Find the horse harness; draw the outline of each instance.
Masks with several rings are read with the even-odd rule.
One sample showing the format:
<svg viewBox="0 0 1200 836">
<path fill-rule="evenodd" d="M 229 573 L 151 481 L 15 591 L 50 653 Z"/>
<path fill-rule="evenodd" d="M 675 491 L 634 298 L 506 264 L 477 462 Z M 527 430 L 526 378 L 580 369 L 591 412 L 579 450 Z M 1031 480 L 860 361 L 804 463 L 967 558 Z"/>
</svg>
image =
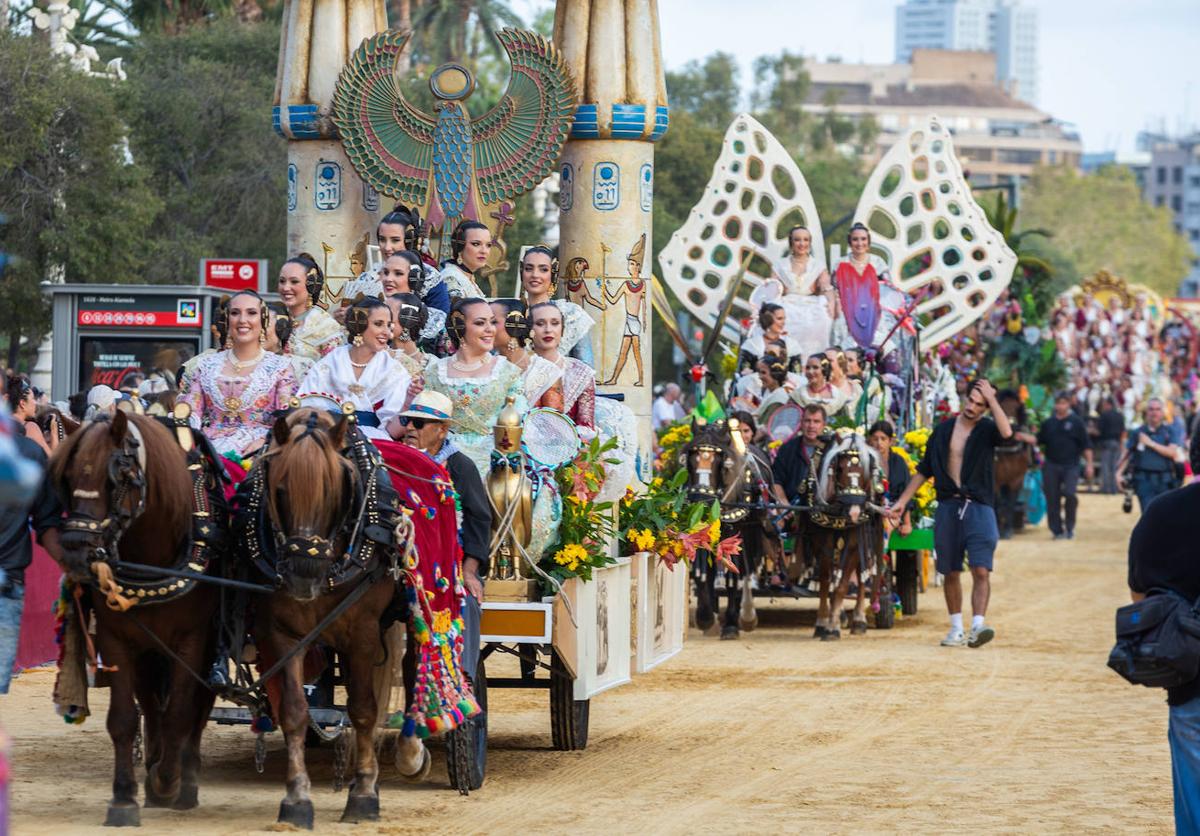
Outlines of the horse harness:
<svg viewBox="0 0 1200 836">
<path fill-rule="evenodd" d="M 176 431 L 177 438 L 185 450 L 191 483 L 191 531 L 172 566 L 135 568 L 139 565 L 122 562 L 119 555 L 119 540 L 145 511 L 146 486 L 144 441 L 132 421 L 119 447 L 112 453 L 107 464 L 107 479 L 112 488 L 109 514 L 101 521 L 79 511 L 70 513 L 62 525 L 63 535 L 86 546 L 95 580 L 88 583 L 97 587 L 112 610 L 124 611 L 138 604 L 159 604 L 179 598 L 191 591 L 208 570 L 223 539 L 223 532 L 215 522 L 213 511 L 215 496 L 220 489 L 220 478 L 209 478 L 210 472 L 215 473 L 214 455 L 206 443 L 188 445 L 181 442 L 183 433 L 194 442 L 195 434 L 188 424 L 187 410 L 173 416 L 154 419 Z M 167 581 L 162 576 L 192 574 Z M 126 500 L 133 496 L 132 508 L 126 508 Z"/>
<path fill-rule="evenodd" d="M 824 462 L 824 456 L 831 452 L 832 446 L 826 442 L 821 449 L 819 457 L 814 457 L 815 466 L 811 467 L 804 483 L 803 496 L 806 504 L 810 507 L 809 518 L 815 524 L 823 528 L 839 530 L 857 527 L 863 524 L 871 516 L 866 513 L 861 514 L 857 521 L 853 521 L 845 511 L 845 505 L 842 501 L 826 502 L 818 489 L 818 475 Z M 870 496 L 881 492 L 876 489 L 874 473 L 868 475 L 869 486 L 862 486 L 856 478 L 852 478 L 851 484 L 838 490 L 838 497 L 861 498 L 861 502 L 870 509 Z M 856 462 L 860 461 L 859 450 L 853 446 L 838 452 L 836 456 L 849 456 Z M 832 468 L 837 463 L 831 463 Z"/>
<path fill-rule="evenodd" d="M 302 565 L 321 571 L 327 591 L 333 591 L 366 575 L 377 577 L 386 569 L 395 579 L 400 576 L 399 550 L 395 549 L 397 528 L 395 518 L 399 503 L 378 451 L 361 432 L 353 430 L 348 448 L 343 451 L 353 463 L 356 478 L 350 478 L 355 495 L 345 514 L 327 538 L 316 536 L 285 537 L 267 498 L 267 479 L 271 458 L 260 457 L 238 489 L 237 538 L 258 571 L 278 587 L 287 573 Z M 334 557 L 335 543 L 344 539 L 347 545 L 340 557 Z M 391 556 L 386 565 L 378 559 L 381 548 Z M 313 432 L 312 423 L 305 432 Z"/>
</svg>

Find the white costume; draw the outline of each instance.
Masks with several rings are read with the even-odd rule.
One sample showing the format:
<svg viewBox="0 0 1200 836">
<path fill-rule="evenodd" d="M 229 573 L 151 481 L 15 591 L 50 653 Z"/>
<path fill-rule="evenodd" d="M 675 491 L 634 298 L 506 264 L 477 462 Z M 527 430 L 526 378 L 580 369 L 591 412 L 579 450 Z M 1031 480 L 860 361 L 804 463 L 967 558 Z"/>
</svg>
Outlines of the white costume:
<svg viewBox="0 0 1200 836">
<path fill-rule="evenodd" d="M 805 274 L 798 276 L 791 272 L 790 258 L 785 258 L 773 264 L 774 274 L 753 291 L 749 299 L 755 317 L 763 304 L 770 303 L 777 304 L 784 308 L 786 319 L 786 339 L 789 349 L 789 356 L 808 356 L 823 351 L 830 346 L 833 319 L 829 311 L 830 302 L 827 296 L 817 291 L 817 280 L 825 269 L 824 261 L 815 256 L 810 256 Z M 746 350 L 761 357 L 761 350 L 756 351 L 749 346 L 750 339 L 757 336 L 759 341 L 757 345 L 761 348 L 761 329 L 755 321 L 748 335 Z"/>
<path fill-rule="evenodd" d="M 430 303 L 431 292 L 443 283 L 442 273 L 423 262 L 423 277 L 419 296 L 426 304 L 428 318 L 419 335 L 420 340 L 436 342 L 445 330 L 446 312 Z M 383 286 L 378 274 L 382 264 L 377 264 L 343 286 L 343 300 L 351 302 L 359 296 L 368 297 L 383 298 Z"/>
<path fill-rule="evenodd" d="M 589 333 L 594 324 L 594 319 L 579 305 L 566 299 L 554 299 L 553 302 L 562 314 L 563 328 L 560 350 L 563 354 L 568 354 L 588 364 L 593 366 L 593 355 Z"/>
<path fill-rule="evenodd" d="M 352 402 L 359 413 L 359 427 L 368 438 L 390 439 L 385 428 L 389 420 L 399 414 L 404 408 L 411 377 L 402 364 L 385 351 L 376 352 L 356 380 L 350 356 L 350 346 L 341 346 L 314 364 L 301 383 L 298 394 L 302 402 L 307 398 L 331 398 L 341 403 Z"/>
<path fill-rule="evenodd" d="M 486 294 L 480 289 L 473 276 L 465 271 L 461 266 L 454 262 L 446 262 L 441 269 L 441 276 L 446 285 L 452 300 L 459 298 L 488 298 Z"/>
<path fill-rule="evenodd" d="M 563 370 L 552 362 L 530 352 L 528 356 L 528 362 L 522 373 L 523 384 L 526 401 L 530 406 L 536 405 L 549 389 L 563 378 Z"/>
</svg>

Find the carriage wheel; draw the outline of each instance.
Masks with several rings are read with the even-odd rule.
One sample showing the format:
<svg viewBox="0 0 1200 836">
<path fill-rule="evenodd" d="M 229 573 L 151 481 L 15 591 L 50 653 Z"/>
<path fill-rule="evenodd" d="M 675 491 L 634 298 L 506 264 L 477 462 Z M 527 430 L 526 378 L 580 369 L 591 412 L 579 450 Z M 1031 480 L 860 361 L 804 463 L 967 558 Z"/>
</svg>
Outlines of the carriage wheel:
<svg viewBox="0 0 1200 836">
<path fill-rule="evenodd" d="M 892 599 L 893 595 L 892 569 L 890 560 L 884 560 L 880 568 L 881 576 L 881 586 L 879 600 L 880 609 L 875 614 L 875 629 L 892 629 L 895 622 L 895 612 Z"/>
<path fill-rule="evenodd" d="M 896 584 L 900 599 L 903 615 L 913 615 L 917 613 L 918 605 L 918 594 L 920 582 L 919 552 L 907 551 L 898 551 L 895 558 L 896 562 Z"/>
<path fill-rule="evenodd" d="M 446 739 L 448 776 L 451 786 L 463 794 L 481 787 L 485 779 L 487 752 L 487 682 L 484 662 L 482 658 L 478 663 L 475 676 L 471 678 L 474 694 L 482 712 L 448 734 Z"/>
<path fill-rule="evenodd" d="M 587 744 L 590 700 L 575 700 L 573 696 L 573 681 L 566 667 L 556 652 L 551 653 L 550 707 L 553 747 L 560 751 L 571 751 L 585 749 Z"/>
</svg>

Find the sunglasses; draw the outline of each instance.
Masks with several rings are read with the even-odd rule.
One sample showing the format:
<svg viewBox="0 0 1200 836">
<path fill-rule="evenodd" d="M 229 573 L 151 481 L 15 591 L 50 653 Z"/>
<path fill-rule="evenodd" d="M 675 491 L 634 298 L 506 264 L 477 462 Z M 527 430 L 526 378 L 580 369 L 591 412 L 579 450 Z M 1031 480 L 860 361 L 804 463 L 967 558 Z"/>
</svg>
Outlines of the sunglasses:
<svg viewBox="0 0 1200 836">
<path fill-rule="evenodd" d="M 401 417 L 398 419 L 401 426 L 409 426 L 417 430 L 422 430 L 428 423 L 439 423 L 430 419 L 414 417 Z"/>
</svg>

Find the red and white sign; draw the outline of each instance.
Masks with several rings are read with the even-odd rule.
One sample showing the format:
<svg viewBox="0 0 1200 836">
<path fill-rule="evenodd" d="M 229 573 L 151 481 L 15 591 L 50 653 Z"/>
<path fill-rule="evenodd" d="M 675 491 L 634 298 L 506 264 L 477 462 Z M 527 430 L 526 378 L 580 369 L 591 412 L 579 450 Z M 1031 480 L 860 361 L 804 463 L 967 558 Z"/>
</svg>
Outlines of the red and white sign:
<svg viewBox="0 0 1200 836">
<path fill-rule="evenodd" d="M 252 290 L 262 293 L 266 291 L 267 261 L 248 259 L 202 259 L 200 267 L 200 281 L 202 285 L 231 291 Z"/>
<path fill-rule="evenodd" d="M 199 297 L 180 298 L 176 297 L 132 294 L 127 296 L 109 295 L 85 295 L 81 297 L 77 317 L 77 325 L 96 328 L 201 328 L 203 319 Z"/>
</svg>

